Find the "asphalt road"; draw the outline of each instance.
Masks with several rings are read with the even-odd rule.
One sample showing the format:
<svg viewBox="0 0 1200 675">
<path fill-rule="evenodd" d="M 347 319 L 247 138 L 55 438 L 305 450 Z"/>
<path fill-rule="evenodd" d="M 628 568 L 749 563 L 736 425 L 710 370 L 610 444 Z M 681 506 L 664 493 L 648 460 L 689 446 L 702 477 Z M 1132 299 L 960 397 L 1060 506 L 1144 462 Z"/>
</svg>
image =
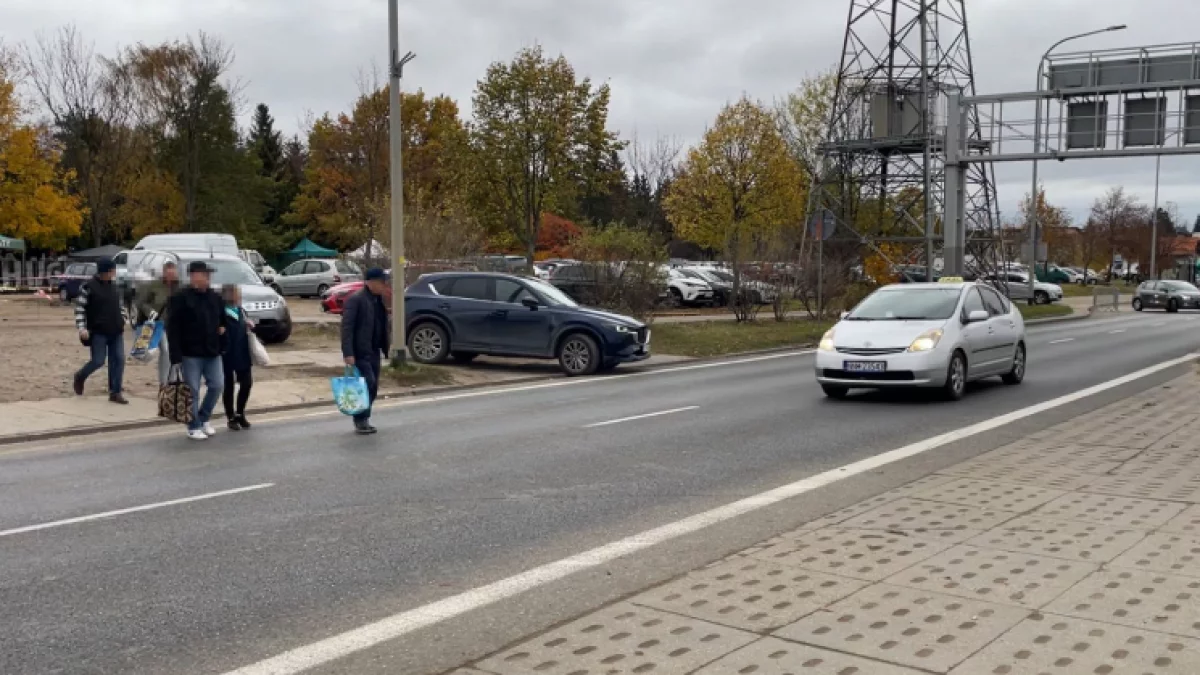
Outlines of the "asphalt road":
<svg viewBox="0 0 1200 675">
<path fill-rule="evenodd" d="M 474 392 L 395 404 L 376 412 L 377 436 L 355 437 L 346 418 L 323 411 L 298 413 L 201 444 L 158 431 L 72 444 L 0 451 L 0 673 L 222 673 L 313 641 L 722 504 L 921 439 L 1096 384 L 1200 349 L 1200 316 L 1143 314 L 1030 327 L 1028 379 L 1020 388 L 980 382 L 961 403 L 948 404 L 926 396 L 865 394 L 840 403 L 824 399 L 811 376 L 811 355 L 792 353 L 575 381 L 560 380 L 495 392 Z M 624 589 L 666 578 L 757 535 L 748 528 L 706 540 L 640 568 L 559 590 L 552 603 L 450 621 L 402 646 L 383 646 L 325 668 L 326 672 L 434 673 L 497 648 L 529 629 L 548 625 Z M 88 516 L 239 488 L 254 489 L 92 519 Z M 848 495 L 869 488 L 849 482 L 837 489 Z M 783 529 L 786 518 L 757 526 Z"/>
</svg>

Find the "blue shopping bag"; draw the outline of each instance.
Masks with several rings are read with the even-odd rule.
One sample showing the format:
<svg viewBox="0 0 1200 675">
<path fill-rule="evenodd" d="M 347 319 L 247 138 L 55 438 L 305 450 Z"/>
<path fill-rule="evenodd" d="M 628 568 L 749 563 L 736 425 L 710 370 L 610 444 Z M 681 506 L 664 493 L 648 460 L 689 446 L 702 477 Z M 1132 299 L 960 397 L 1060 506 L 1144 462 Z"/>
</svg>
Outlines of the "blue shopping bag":
<svg viewBox="0 0 1200 675">
<path fill-rule="evenodd" d="M 135 339 L 130 354 L 130 358 L 144 362 L 150 361 L 156 355 L 160 347 L 165 329 L 162 321 L 148 320 L 135 327 L 134 332 Z"/>
<path fill-rule="evenodd" d="M 347 366 L 343 376 L 332 378 L 331 383 L 334 400 L 340 412 L 350 416 L 361 414 L 370 409 L 370 403 L 369 394 L 366 382 L 356 367 Z"/>
</svg>

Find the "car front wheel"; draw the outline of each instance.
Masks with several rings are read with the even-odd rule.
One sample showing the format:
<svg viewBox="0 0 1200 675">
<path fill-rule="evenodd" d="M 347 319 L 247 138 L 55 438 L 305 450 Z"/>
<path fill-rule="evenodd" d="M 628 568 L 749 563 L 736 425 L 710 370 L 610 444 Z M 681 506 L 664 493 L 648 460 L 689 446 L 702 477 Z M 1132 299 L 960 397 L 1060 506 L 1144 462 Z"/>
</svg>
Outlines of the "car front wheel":
<svg viewBox="0 0 1200 675">
<path fill-rule="evenodd" d="M 965 393 L 966 380 L 967 376 L 967 366 L 965 358 L 961 352 L 955 352 L 948 367 L 946 381 L 943 387 L 943 393 L 946 399 L 953 401 L 957 401 L 962 399 Z"/>
<path fill-rule="evenodd" d="M 1050 303 L 1050 297 L 1047 292 L 1041 291 L 1036 291 L 1034 298 L 1035 304 L 1041 305 L 1045 305 Z"/>
<path fill-rule="evenodd" d="M 1143 304 L 1140 298 L 1134 298 L 1132 302 L 1132 307 L 1134 311 L 1141 312 L 1143 309 Z"/>
<path fill-rule="evenodd" d="M 569 336 L 559 345 L 558 358 L 561 368 L 567 376 L 571 377 L 591 375 L 597 371 L 601 364 L 599 349 L 595 341 L 590 337 L 580 332 Z"/>
<path fill-rule="evenodd" d="M 436 364 L 444 362 L 449 352 L 450 345 L 448 336 L 443 328 L 437 324 L 430 322 L 426 322 L 418 325 L 410 332 L 408 340 L 408 348 L 415 361 L 422 364 Z"/>
<path fill-rule="evenodd" d="M 1022 344 L 1018 344 L 1011 369 L 1008 373 L 1002 376 L 1002 379 L 1005 384 L 1012 385 L 1020 384 L 1023 380 L 1026 369 L 1026 347 Z"/>
</svg>

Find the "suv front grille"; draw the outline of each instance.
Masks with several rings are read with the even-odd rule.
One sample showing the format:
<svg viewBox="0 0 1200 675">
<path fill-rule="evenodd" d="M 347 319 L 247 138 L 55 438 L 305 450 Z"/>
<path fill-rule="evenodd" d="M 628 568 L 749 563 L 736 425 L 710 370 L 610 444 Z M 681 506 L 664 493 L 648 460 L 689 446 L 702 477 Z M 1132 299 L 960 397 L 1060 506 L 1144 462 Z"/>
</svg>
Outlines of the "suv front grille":
<svg viewBox="0 0 1200 675">
<path fill-rule="evenodd" d="M 862 356 L 874 356 L 896 354 L 905 352 L 907 348 L 902 347 L 896 348 L 855 348 L 837 347 L 836 350 L 839 353 Z"/>
</svg>

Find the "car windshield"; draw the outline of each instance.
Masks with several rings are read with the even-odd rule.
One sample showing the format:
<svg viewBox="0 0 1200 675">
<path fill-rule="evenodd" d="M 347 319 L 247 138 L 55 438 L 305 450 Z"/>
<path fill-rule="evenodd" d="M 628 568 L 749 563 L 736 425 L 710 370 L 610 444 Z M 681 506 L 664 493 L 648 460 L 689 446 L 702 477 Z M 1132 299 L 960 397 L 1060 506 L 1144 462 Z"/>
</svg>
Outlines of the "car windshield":
<svg viewBox="0 0 1200 675">
<path fill-rule="evenodd" d="M 1179 281 L 1167 281 L 1162 283 L 1167 290 L 1171 291 L 1200 294 L 1200 289 L 1190 283 Z"/>
<path fill-rule="evenodd" d="M 722 271 L 714 270 L 710 272 L 712 276 L 716 277 L 718 280 L 726 282 L 733 282 L 734 278 L 732 274 Z"/>
<path fill-rule="evenodd" d="M 687 270 L 688 273 L 695 277 L 708 282 L 714 282 L 721 283 L 723 280 L 706 270 Z"/>
<path fill-rule="evenodd" d="M 261 285 L 261 280 L 255 271 L 246 263 L 240 260 L 215 260 L 208 259 L 204 260 L 213 270 L 210 279 L 210 283 L 215 286 L 234 285 Z M 181 268 L 186 270 L 187 266 L 191 261 L 181 261 Z"/>
<path fill-rule="evenodd" d="M 911 289 L 893 289 L 877 291 L 859 304 L 846 319 L 857 321 L 896 320 L 945 320 L 952 316 L 957 306 L 960 293 L 960 288 L 915 288 Z"/>
<path fill-rule="evenodd" d="M 575 307 L 579 305 L 570 297 L 556 287 L 540 280 L 531 278 L 525 280 L 549 305 L 554 306 Z"/>
</svg>

